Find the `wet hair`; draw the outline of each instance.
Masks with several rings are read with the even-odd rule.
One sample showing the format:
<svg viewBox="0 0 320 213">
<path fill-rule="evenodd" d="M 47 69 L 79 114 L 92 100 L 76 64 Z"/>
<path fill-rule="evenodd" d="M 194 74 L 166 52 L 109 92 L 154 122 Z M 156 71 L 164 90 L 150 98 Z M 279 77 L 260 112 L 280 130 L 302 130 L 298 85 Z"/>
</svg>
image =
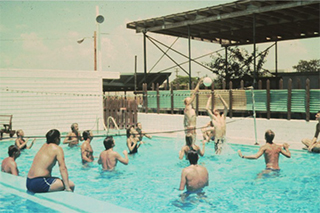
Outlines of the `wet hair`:
<svg viewBox="0 0 320 213">
<path fill-rule="evenodd" d="M 104 140 L 103 142 L 106 150 L 110 149 L 110 148 L 114 147 L 114 141 L 112 136 L 107 136 Z"/>
<path fill-rule="evenodd" d="M 193 142 L 193 138 L 192 135 L 186 135 L 185 140 L 186 140 L 186 144 L 187 146 L 191 146 Z"/>
<path fill-rule="evenodd" d="M 86 140 L 91 137 L 90 134 L 90 130 L 85 130 L 87 131 L 84 131 L 82 135 L 84 140 Z"/>
<path fill-rule="evenodd" d="M 265 134 L 265 139 L 268 143 L 272 143 L 273 140 L 275 136 L 275 133 L 271 130 L 270 129 L 266 131 Z"/>
<path fill-rule="evenodd" d="M 59 130 L 55 129 L 51 129 L 53 130 L 49 130 L 46 135 L 47 142 L 46 140 L 46 142 L 47 144 L 52 143 L 56 143 L 57 139 L 58 141 L 60 137 L 60 133 Z"/>
<path fill-rule="evenodd" d="M 75 125 L 78 125 L 78 123 L 74 123 L 71 125 L 71 128 L 72 132 L 75 128 L 74 129 Z"/>
<path fill-rule="evenodd" d="M 190 152 L 189 150 L 187 157 L 188 155 L 188 159 L 191 165 L 196 165 L 199 157 L 197 152 L 192 150 Z"/>
<path fill-rule="evenodd" d="M 20 151 L 19 148 L 14 145 L 12 145 L 8 147 L 8 153 L 9 157 L 13 157 L 15 154 L 15 153 Z"/>
<path fill-rule="evenodd" d="M 21 136 L 19 135 L 22 131 L 22 129 L 20 129 L 16 131 L 16 132 L 17 137 Z"/>
<path fill-rule="evenodd" d="M 131 131 L 130 133 L 131 129 L 131 128 L 135 128 L 134 125 L 130 125 L 126 130 L 127 139 L 128 138 L 129 138 L 131 134 Z"/>
<path fill-rule="evenodd" d="M 317 113 L 317 114 L 320 113 L 320 109 Z"/>
</svg>

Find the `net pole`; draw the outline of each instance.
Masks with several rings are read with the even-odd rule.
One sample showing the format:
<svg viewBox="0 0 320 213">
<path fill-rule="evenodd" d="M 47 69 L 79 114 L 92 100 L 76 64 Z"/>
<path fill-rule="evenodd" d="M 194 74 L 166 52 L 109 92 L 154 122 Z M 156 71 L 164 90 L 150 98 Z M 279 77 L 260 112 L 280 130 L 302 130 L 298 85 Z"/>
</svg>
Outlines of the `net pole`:
<svg viewBox="0 0 320 213">
<path fill-rule="evenodd" d="M 253 145 L 259 145 L 258 141 L 257 140 L 257 136 L 256 123 L 256 119 L 255 104 L 255 99 L 254 94 L 253 87 L 251 88 L 252 100 L 252 107 L 254 120 L 254 124 L 255 140 L 255 144 Z"/>
</svg>

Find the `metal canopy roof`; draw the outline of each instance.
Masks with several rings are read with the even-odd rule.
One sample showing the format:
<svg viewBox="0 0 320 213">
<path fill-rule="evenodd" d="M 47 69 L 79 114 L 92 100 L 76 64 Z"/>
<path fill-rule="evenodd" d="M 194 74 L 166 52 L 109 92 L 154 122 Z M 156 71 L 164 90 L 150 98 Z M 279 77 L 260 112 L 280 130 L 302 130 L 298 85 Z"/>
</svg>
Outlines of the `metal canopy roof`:
<svg viewBox="0 0 320 213">
<path fill-rule="evenodd" d="M 133 74 L 121 74 L 119 79 L 103 79 L 103 90 L 104 92 L 109 91 L 134 91 L 135 75 Z M 148 73 L 148 74 L 146 79 L 148 91 L 152 86 L 152 82 L 156 86 L 157 83 L 161 84 L 168 79 L 171 74 L 172 73 Z M 136 84 L 137 85 L 136 90 L 142 90 L 142 84 L 144 80 L 144 73 L 137 73 Z"/>
<path fill-rule="evenodd" d="M 235 2 L 194 10 L 170 15 L 133 22 L 127 24 L 127 28 L 135 29 L 137 33 L 144 32 L 150 32 L 180 37 L 188 38 L 188 25 L 190 28 L 190 35 L 191 39 L 220 43 L 222 46 L 241 45 L 250 44 L 254 43 L 253 36 L 253 27 L 255 21 L 255 43 L 307 38 L 315 37 L 319 37 L 320 15 L 320 0 L 283 1 L 267 0 L 269 1 L 246 0 L 240 0 Z"/>
</svg>

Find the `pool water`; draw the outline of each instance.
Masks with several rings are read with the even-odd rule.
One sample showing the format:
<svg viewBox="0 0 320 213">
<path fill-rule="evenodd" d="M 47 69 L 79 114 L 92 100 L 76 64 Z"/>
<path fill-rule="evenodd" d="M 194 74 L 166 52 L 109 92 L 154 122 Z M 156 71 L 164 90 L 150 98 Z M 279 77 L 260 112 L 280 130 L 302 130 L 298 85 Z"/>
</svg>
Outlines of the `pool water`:
<svg viewBox="0 0 320 213">
<path fill-rule="evenodd" d="M 9 193 L 5 190 L 0 190 L 0 212 L 22 212 L 26 213 L 43 212 L 48 212 L 52 213 L 59 212 L 41 205 L 35 202 L 29 200 L 25 198 L 22 198 L 16 195 Z"/>
<path fill-rule="evenodd" d="M 60 145 L 64 148 L 66 162 L 69 174 L 69 179 L 75 182 L 76 188 L 75 193 L 81 194 L 140 212 L 259 212 L 320 212 L 320 184 L 319 155 L 300 151 L 293 151 L 290 159 L 280 156 L 280 172 L 260 177 L 258 175 L 265 167 L 263 155 L 259 160 L 250 160 L 239 158 L 236 150 L 241 149 L 244 156 L 258 152 L 259 146 L 228 145 L 221 155 L 214 155 L 214 143 L 209 143 L 206 147 L 205 156 L 200 158 L 198 163 L 206 167 L 209 173 L 209 186 L 204 189 L 204 196 L 192 195 L 183 200 L 180 196 L 182 192 L 178 191 L 182 169 L 190 164 L 185 160 L 179 160 L 178 153 L 185 142 L 182 138 L 175 137 L 171 138 L 159 137 L 154 137 L 150 139 L 144 138 L 145 144 L 141 145 L 137 154 L 129 157 L 129 165 L 118 164 L 114 172 L 103 172 L 97 163 L 97 159 L 86 168 L 81 164 L 80 147 L 70 148 L 66 145 Z M 45 141 L 39 138 L 32 149 L 23 151 L 17 162 L 21 176 L 26 176 L 30 167 L 35 154 Z M 115 136 L 116 145 L 113 149 L 123 155 L 122 150 L 127 150 L 125 136 Z M 102 137 L 97 137 L 91 142 L 96 157 L 104 150 Z M 7 147 L 14 142 L 0 143 L 1 162 L 7 154 Z M 53 171 L 53 176 L 60 176 L 57 164 Z"/>
</svg>

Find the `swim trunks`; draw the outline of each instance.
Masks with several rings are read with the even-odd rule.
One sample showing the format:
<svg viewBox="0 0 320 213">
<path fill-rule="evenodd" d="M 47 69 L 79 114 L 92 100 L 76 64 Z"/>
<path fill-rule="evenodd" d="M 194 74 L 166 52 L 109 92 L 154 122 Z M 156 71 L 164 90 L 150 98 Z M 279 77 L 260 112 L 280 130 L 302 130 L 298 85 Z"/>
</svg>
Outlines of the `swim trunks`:
<svg viewBox="0 0 320 213">
<path fill-rule="evenodd" d="M 37 177 L 35 178 L 27 178 L 26 186 L 28 190 L 35 193 L 48 192 L 50 188 L 51 184 L 52 184 L 57 180 L 55 179 L 60 179 L 56 177 Z"/>
</svg>

